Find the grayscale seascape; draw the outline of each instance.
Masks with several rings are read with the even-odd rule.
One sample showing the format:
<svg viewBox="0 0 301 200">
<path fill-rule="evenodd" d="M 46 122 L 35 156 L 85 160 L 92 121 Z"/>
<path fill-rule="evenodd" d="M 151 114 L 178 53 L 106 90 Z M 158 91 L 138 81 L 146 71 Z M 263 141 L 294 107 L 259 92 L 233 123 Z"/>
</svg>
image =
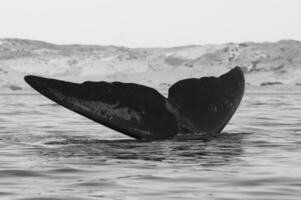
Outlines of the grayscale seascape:
<svg viewBox="0 0 301 200">
<path fill-rule="evenodd" d="M 0 102 L 0 127 L 0 199 L 39 199 L 43 200 L 80 199 L 230 199 L 256 199 L 260 200 L 267 199 L 299 199 L 301 195 L 301 127 L 300 117 L 301 113 L 301 94 L 296 93 L 288 94 L 263 94 L 247 93 L 235 115 L 219 137 L 203 140 L 163 141 L 149 142 L 138 142 L 93 122 L 53 103 L 41 95 L 0 95 Z"/>
<path fill-rule="evenodd" d="M 0 200 L 301 200 L 301 0 L 264 0 L 114 0 L 0 0 Z"/>
</svg>

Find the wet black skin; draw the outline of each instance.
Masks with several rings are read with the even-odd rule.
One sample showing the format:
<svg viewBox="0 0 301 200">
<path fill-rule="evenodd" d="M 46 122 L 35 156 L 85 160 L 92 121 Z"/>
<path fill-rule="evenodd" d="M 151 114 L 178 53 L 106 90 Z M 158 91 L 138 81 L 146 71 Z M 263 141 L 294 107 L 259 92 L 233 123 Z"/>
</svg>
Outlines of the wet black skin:
<svg viewBox="0 0 301 200">
<path fill-rule="evenodd" d="M 168 99 L 154 89 L 149 87 L 132 83 L 110 82 L 85 82 L 80 84 L 34 76 L 26 76 L 25 81 L 32 87 L 43 95 L 55 102 L 75 112 L 101 124 L 131 137 L 142 140 L 158 140 L 171 139 L 180 134 L 186 134 L 213 135 L 221 132 L 233 115 L 240 103 L 243 96 L 245 84 L 244 76 L 242 70 L 238 67 L 236 67 L 220 77 L 213 77 L 193 78 L 181 80 L 172 85 L 169 89 Z"/>
</svg>

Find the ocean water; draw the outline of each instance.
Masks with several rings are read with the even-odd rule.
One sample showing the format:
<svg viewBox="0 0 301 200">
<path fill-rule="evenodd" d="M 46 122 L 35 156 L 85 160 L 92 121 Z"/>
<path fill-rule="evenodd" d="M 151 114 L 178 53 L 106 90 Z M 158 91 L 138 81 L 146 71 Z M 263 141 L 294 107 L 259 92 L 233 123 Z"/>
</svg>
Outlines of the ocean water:
<svg viewBox="0 0 301 200">
<path fill-rule="evenodd" d="M 138 142 L 93 122 L 62 107 L 55 104 L 40 95 L 0 95 L 0 200 L 15 199 L 21 200 L 34 199 L 46 200 L 79 199 L 114 199 L 118 200 L 163 199 L 232 199 L 265 200 L 292 199 L 297 200 L 301 198 L 301 94 L 246 94 L 237 112 L 219 137 L 201 140 Z"/>
</svg>

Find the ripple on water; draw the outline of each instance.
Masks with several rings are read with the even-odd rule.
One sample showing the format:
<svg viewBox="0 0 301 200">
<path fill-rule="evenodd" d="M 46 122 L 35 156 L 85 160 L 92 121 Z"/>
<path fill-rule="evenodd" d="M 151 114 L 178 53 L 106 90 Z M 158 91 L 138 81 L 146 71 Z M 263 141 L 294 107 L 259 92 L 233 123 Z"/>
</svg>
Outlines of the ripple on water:
<svg viewBox="0 0 301 200">
<path fill-rule="evenodd" d="M 206 138 L 194 140 L 186 139 L 167 141 L 143 142 L 136 141 L 90 121 L 61 107 L 38 95 L 17 96 L 1 96 L 0 101 L 2 108 L 0 112 L 0 199 L 51 199 L 55 200 L 66 199 L 205 199 L 261 199 L 299 199 L 301 182 L 301 133 L 299 116 L 301 116 L 301 95 L 250 95 L 245 96 L 243 101 L 237 112 L 224 131 L 219 137 Z"/>
</svg>

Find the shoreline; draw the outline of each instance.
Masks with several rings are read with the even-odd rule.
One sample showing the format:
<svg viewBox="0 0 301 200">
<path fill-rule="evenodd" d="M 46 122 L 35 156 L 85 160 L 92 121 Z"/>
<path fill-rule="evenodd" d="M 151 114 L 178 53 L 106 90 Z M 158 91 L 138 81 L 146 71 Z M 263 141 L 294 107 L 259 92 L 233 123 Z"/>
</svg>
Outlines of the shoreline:
<svg viewBox="0 0 301 200">
<path fill-rule="evenodd" d="M 280 94 L 287 95 L 301 95 L 301 86 L 299 85 L 276 85 L 272 86 L 246 86 L 244 95 L 282 95 Z M 14 91 L 6 89 L 0 90 L 0 95 L 39 95 L 39 93 L 32 89 L 28 88 L 28 89 Z M 163 88 L 159 86 L 154 88 L 163 94 L 167 94 L 167 88 Z"/>
</svg>

